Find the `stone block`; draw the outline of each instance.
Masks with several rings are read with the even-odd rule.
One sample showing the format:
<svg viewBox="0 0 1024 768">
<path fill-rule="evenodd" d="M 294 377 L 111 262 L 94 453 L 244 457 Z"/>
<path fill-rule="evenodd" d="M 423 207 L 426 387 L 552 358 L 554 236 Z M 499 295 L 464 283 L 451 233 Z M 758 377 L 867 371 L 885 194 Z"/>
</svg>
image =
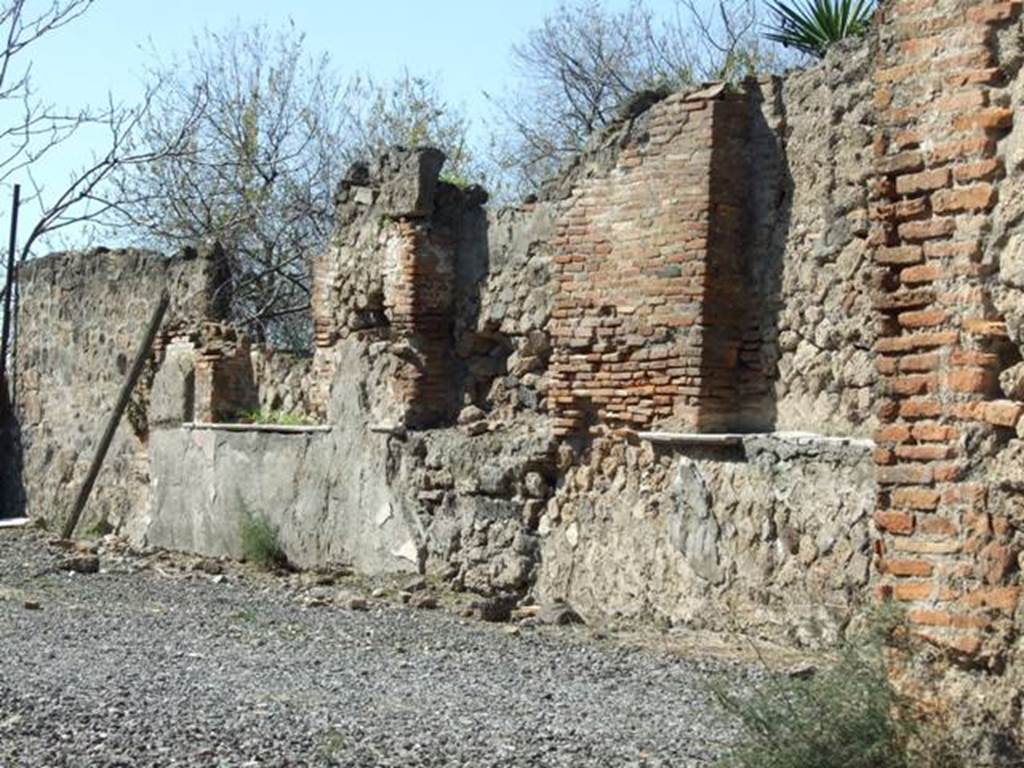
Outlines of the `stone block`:
<svg viewBox="0 0 1024 768">
<path fill-rule="evenodd" d="M 437 149 L 429 147 L 407 149 L 400 147 L 394 147 L 379 158 L 377 175 L 381 181 L 380 195 L 378 201 L 381 211 L 394 218 L 429 218 L 434 211 L 435 199 L 440 171 L 445 161 L 445 154 Z"/>
</svg>

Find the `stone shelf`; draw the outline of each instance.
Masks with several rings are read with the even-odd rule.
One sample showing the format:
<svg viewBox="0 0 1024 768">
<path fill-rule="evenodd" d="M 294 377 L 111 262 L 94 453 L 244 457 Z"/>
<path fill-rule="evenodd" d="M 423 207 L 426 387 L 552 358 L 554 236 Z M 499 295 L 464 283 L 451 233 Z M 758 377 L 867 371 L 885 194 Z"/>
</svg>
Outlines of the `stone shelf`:
<svg viewBox="0 0 1024 768">
<path fill-rule="evenodd" d="M 328 432 L 333 428 L 328 425 L 300 425 L 266 424 L 216 423 L 201 423 L 187 422 L 182 424 L 182 428 L 190 430 L 211 430 L 237 432 L 260 432 L 291 433 L 298 434 L 307 433 Z"/>
<path fill-rule="evenodd" d="M 683 447 L 690 446 L 715 447 L 736 446 L 753 439 L 761 439 L 776 440 L 808 447 L 815 446 L 861 449 L 867 451 L 875 449 L 875 442 L 868 438 L 854 438 L 827 436 L 814 433 L 790 431 L 755 433 L 692 433 L 652 431 L 638 433 L 639 438 L 655 444 Z"/>
<path fill-rule="evenodd" d="M 699 434 L 694 433 L 658 432 L 639 432 L 638 437 L 643 440 L 657 444 L 681 446 L 733 446 L 742 444 L 743 435 L 732 433 Z"/>
</svg>

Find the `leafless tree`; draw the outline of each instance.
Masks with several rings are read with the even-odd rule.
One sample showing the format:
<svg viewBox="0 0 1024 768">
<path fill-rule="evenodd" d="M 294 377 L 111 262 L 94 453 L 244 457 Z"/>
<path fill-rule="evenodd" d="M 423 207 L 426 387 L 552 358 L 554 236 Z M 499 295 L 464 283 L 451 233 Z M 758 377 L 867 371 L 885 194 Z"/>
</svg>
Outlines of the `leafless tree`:
<svg viewBox="0 0 1024 768">
<path fill-rule="evenodd" d="M 231 263 L 230 303 L 232 316 L 257 337 L 284 346 L 303 347 L 311 343 L 309 258 L 326 244 L 331 229 L 333 193 L 348 164 L 392 143 L 435 143 L 448 150 L 458 168 L 466 166 L 465 121 L 445 104 L 430 81 L 406 75 L 393 83 L 380 84 L 361 76 L 345 82 L 336 75 L 326 54 L 310 58 L 304 51 L 304 36 L 293 27 L 274 33 L 263 25 L 217 33 L 207 31 L 195 39 L 186 60 L 155 64 L 152 76 L 163 85 L 144 124 L 144 144 L 160 147 L 186 123 L 188 151 L 124 170 L 108 193 L 117 210 L 110 223 L 143 242 L 164 249 L 211 239 L 220 241 Z M 190 121 L 201 101 L 200 118 Z"/>
<path fill-rule="evenodd" d="M 671 89 L 699 81 L 733 81 L 778 66 L 776 50 L 763 44 L 758 35 L 759 9 L 756 0 L 717 0 L 710 4 L 689 0 L 678 0 L 669 16 L 658 17 L 643 0 L 632 0 L 623 10 L 611 11 L 599 0 L 576 0 L 560 6 L 512 50 L 512 59 L 523 85 L 509 96 L 493 96 L 499 138 L 492 148 L 492 156 L 512 194 L 528 193 L 553 173 L 565 158 L 580 151 L 591 134 L 609 124 L 625 103 L 642 91 Z"/>
<path fill-rule="evenodd" d="M 0 192 L 20 182 L 28 193 L 22 200 L 21 221 L 27 225 L 20 239 L 18 263 L 26 261 L 40 242 L 67 229 L 99 220 L 111 208 L 99 191 L 115 171 L 181 153 L 184 130 L 167 134 L 164 142 L 140 148 L 134 138 L 160 83 L 154 83 L 137 106 L 126 107 L 109 98 L 105 106 L 71 111 L 59 109 L 39 95 L 32 80 L 31 49 L 42 38 L 60 30 L 86 13 L 95 0 L 54 0 L 44 3 L 21 0 L 5 0 L 0 9 L 0 115 L 4 116 L 0 126 Z M 55 189 L 37 182 L 39 164 L 58 153 L 72 139 L 85 131 L 104 148 L 86 164 L 70 173 L 67 183 Z M 3 270 L 4 301 L 0 307 L 10 306 L 7 295 L 14 293 L 13 275 L 7 275 L 5 266 Z M 7 351 L 11 324 L 5 320 L 2 347 Z"/>
</svg>

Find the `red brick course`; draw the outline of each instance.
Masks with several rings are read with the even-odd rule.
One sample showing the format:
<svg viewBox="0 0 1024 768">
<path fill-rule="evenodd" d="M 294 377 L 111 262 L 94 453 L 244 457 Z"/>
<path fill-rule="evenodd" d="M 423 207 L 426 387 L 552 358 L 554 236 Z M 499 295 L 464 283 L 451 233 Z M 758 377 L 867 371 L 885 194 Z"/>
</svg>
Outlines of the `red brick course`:
<svg viewBox="0 0 1024 768">
<path fill-rule="evenodd" d="M 988 226 L 977 217 L 995 208 L 1005 167 L 998 143 L 1015 117 L 1006 104 L 1003 74 L 994 66 L 995 26 L 1017 18 L 1021 4 L 959 1 L 936 3 L 903 0 L 887 4 L 882 12 L 882 54 L 877 68 L 878 146 L 882 148 L 869 189 L 873 196 L 875 264 L 885 274 L 876 307 L 884 333 L 875 348 L 891 402 L 883 411 L 887 423 L 876 432 L 879 499 L 875 520 L 879 535 L 881 592 L 909 604 L 909 621 L 922 627 L 921 636 L 960 654 L 1000 653 L 994 615 L 1015 610 L 1020 596 L 1005 533 L 988 524 L 986 474 L 974 456 L 960 453 L 961 432 L 1015 427 L 1024 411 L 1022 404 L 998 399 L 998 357 L 991 347 L 1007 334 L 1003 321 L 986 315 L 989 267 L 979 263 Z"/>
<path fill-rule="evenodd" d="M 723 426 L 734 413 L 743 394 L 741 367 L 743 324 L 742 235 L 745 229 L 743 144 L 748 117 L 746 101 L 727 98 L 690 98 L 678 93 L 651 108 L 649 136 L 627 143 L 609 175 L 584 181 L 560 204 L 554 261 L 557 289 L 550 330 L 554 346 L 550 395 L 556 433 L 567 434 L 593 426 L 645 428 L 659 421 L 691 429 L 713 429 Z"/>
</svg>

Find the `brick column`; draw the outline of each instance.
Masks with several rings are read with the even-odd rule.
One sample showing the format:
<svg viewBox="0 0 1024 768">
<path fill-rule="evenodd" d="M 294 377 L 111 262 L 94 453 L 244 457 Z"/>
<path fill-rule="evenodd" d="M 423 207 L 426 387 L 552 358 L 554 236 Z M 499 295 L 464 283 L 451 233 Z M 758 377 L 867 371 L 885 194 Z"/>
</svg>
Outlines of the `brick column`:
<svg viewBox="0 0 1024 768">
<path fill-rule="evenodd" d="M 454 273 L 454 244 L 436 229 L 416 221 L 405 219 L 398 222 L 401 243 L 396 273 L 386 293 L 386 309 L 391 320 L 393 337 L 409 347 L 408 364 L 400 373 L 406 408 L 406 424 L 411 427 L 426 427 L 442 420 L 452 409 L 450 356 Z"/>
<path fill-rule="evenodd" d="M 258 392 L 254 379 L 249 338 L 244 334 L 227 324 L 203 323 L 201 334 L 192 334 L 192 342 L 195 348 L 194 421 L 213 422 L 235 421 L 244 413 L 259 408 Z"/>
<path fill-rule="evenodd" d="M 587 172 L 559 207 L 553 259 L 557 287 L 550 328 L 554 347 L 549 401 L 557 434 L 581 433 L 590 428 L 645 428 L 664 423 L 693 430 L 721 428 L 737 409 L 741 378 L 737 374 L 744 319 L 741 242 L 745 227 L 747 109 L 745 100 L 729 97 L 719 88 L 703 94 L 675 94 L 658 103 L 605 142 L 620 147 L 612 165 L 599 173 Z M 606 160 L 584 157 L 581 162 L 596 165 Z"/>
<path fill-rule="evenodd" d="M 881 592 L 904 604 L 918 634 L 958 655 L 996 657 L 1004 651 L 1000 629 L 1008 624 L 1019 598 L 1014 559 L 1008 548 L 1008 521 L 990 515 L 984 466 L 985 446 L 1008 438 L 1021 413 L 1021 404 L 1000 399 L 997 380 L 1006 331 L 989 301 L 994 266 L 986 255 L 989 214 L 997 204 L 1004 167 L 999 143 L 1014 119 L 996 53 L 995 36 L 998 25 L 1012 21 L 1020 12 L 1020 2 L 969 2 L 965 0 L 895 0 L 884 5 L 875 101 L 879 116 L 874 173 L 871 181 L 874 259 L 879 271 L 877 364 L 888 396 L 881 407 L 876 456 L 878 469 L 877 550 Z"/>
</svg>

